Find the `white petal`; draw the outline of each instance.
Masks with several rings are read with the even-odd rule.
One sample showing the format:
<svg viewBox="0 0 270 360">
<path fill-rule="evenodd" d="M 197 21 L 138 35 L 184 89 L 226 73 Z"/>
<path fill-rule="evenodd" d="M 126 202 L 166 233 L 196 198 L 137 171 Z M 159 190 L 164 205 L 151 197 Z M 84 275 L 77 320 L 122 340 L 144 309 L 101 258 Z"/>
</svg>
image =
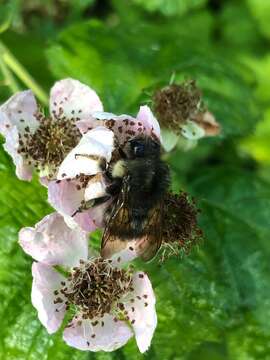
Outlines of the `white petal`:
<svg viewBox="0 0 270 360">
<path fill-rule="evenodd" d="M 117 119 L 118 117 L 118 116 L 112 113 L 107 112 L 97 111 L 92 114 L 93 117 L 99 120 L 104 120 Z M 124 114 L 121 116 L 130 117 L 129 115 L 124 115 Z"/>
<path fill-rule="evenodd" d="M 96 206 L 76 215 L 74 218 L 76 222 L 82 229 L 86 231 L 91 232 L 93 231 L 93 225 L 95 230 L 97 228 L 102 228 L 104 225 L 103 221 L 104 217 L 104 214 L 107 208 L 110 203 L 110 201 L 106 201 L 106 202 L 98 206 Z"/>
<path fill-rule="evenodd" d="M 197 146 L 198 142 L 198 140 L 192 140 L 185 138 L 181 136 L 178 141 L 177 146 L 177 148 L 181 149 L 181 150 L 186 152 L 190 150 L 191 150 Z"/>
<path fill-rule="evenodd" d="M 34 115 L 37 111 L 37 104 L 34 96 L 31 90 L 27 90 L 18 93 L 14 95 L 6 102 L 0 107 L 0 133 L 5 136 L 8 131 L 14 126 L 17 128 L 19 133 L 24 133 L 25 127 L 29 126 L 30 132 L 34 132 L 39 125 L 39 123 Z"/>
<path fill-rule="evenodd" d="M 40 321 L 46 328 L 49 333 L 53 333 L 57 331 L 61 324 L 65 314 L 66 308 L 64 303 L 65 299 L 62 294 L 63 303 L 54 304 L 54 300 L 58 296 L 54 295 L 54 291 L 61 288 L 61 281 L 65 281 L 65 278 L 54 270 L 49 266 L 41 263 L 33 263 L 32 268 L 33 281 L 31 297 L 33 306 L 35 307 L 38 312 L 38 316 Z"/>
<path fill-rule="evenodd" d="M 34 228 L 30 227 L 23 228 L 19 233 L 19 242 L 25 252 L 31 256 L 36 260 L 51 265 L 61 265 L 71 267 L 79 265 L 79 259 L 87 259 L 88 253 L 88 238 L 85 232 L 79 229 L 70 229 L 66 224 L 62 216 L 57 213 L 52 213 L 44 218 L 38 223 L 36 224 Z"/>
<path fill-rule="evenodd" d="M 103 121 L 103 125 L 107 127 L 112 130 L 117 140 L 118 145 L 122 145 L 126 143 L 126 141 L 133 137 L 143 134 L 151 134 L 152 128 L 147 128 L 148 124 L 141 121 L 129 115 L 123 114 L 118 116 L 114 114 L 110 113 L 102 112 L 97 112 L 92 115 L 96 118 L 96 122 L 93 122 L 92 125 L 94 127 L 102 121 Z"/>
<path fill-rule="evenodd" d="M 65 215 L 72 215 L 80 207 L 81 203 L 84 198 L 84 189 L 76 186 L 80 186 L 80 182 L 75 180 L 67 181 L 69 180 L 64 180 L 60 181 L 50 181 L 48 185 L 48 200 L 54 209 L 61 213 Z"/>
<path fill-rule="evenodd" d="M 79 120 L 76 123 L 76 125 L 82 134 L 84 134 L 90 130 L 100 126 L 105 126 L 106 119 L 107 120 L 112 120 L 112 119 L 116 121 L 119 120 L 117 115 L 113 114 L 114 113 L 102 112 L 94 112 L 89 117 L 85 119 Z M 131 118 L 131 117 L 127 115 L 123 115 L 126 117 Z"/>
<path fill-rule="evenodd" d="M 78 128 L 82 135 L 83 134 L 84 134 L 96 127 L 99 126 L 103 126 L 103 121 L 100 121 L 99 125 L 98 123 L 97 125 L 97 120 L 91 116 L 86 119 L 78 120 L 76 123 L 77 128 Z"/>
<path fill-rule="evenodd" d="M 40 184 L 45 187 L 47 188 L 49 183 L 49 179 L 45 176 L 44 177 L 40 177 L 39 180 Z"/>
<path fill-rule="evenodd" d="M 168 152 L 172 150 L 176 145 L 178 141 L 179 137 L 180 136 L 171 131 L 166 129 L 162 129 L 161 131 L 162 137 L 162 145 L 164 149 Z"/>
<path fill-rule="evenodd" d="M 95 91 L 86 85 L 76 80 L 69 78 L 56 82 L 51 90 L 50 97 L 50 110 L 52 114 L 54 112 L 59 113 L 59 109 L 61 108 L 64 116 L 68 118 L 83 119 L 88 118 L 92 112 L 98 111 L 102 111 L 103 107 L 101 102 L 98 96 Z"/>
<path fill-rule="evenodd" d="M 79 181 L 70 181 L 64 180 L 59 182 L 55 181 L 49 182 L 48 189 L 48 200 L 52 207 L 65 217 L 64 218 L 69 227 L 74 228 L 78 227 L 78 220 L 82 215 L 85 217 L 84 213 L 80 213 L 73 217 L 72 216 L 79 208 L 81 205 L 81 203 L 84 199 L 84 189 L 82 188 L 78 190 L 77 186 L 81 185 Z M 87 224 L 87 228 L 81 227 L 86 231 L 93 231 L 96 227 L 92 220 L 88 217 L 89 218 L 82 221 Z"/>
<path fill-rule="evenodd" d="M 98 351 L 106 351 L 108 352 L 113 351 L 125 345 L 129 339 L 133 336 L 132 332 L 128 326 L 123 321 L 119 321 L 115 322 L 113 319 L 113 316 L 106 314 L 103 318 L 90 320 L 77 320 L 73 319 L 71 327 L 67 327 L 64 331 L 63 337 L 65 341 L 68 345 L 81 350 L 86 350 L 95 352 Z M 100 321 L 95 327 L 91 324 L 96 320 Z M 104 324 L 102 327 L 102 321 Z"/>
<path fill-rule="evenodd" d="M 123 249 L 122 249 L 116 253 L 111 256 L 110 255 L 110 259 L 112 260 L 112 265 L 116 267 L 122 266 L 122 265 L 132 261 L 133 260 L 139 256 L 139 255 L 136 251 L 137 244 L 138 240 L 134 239 L 135 240 L 127 241 L 126 242 L 126 247 Z"/>
<path fill-rule="evenodd" d="M 17 152 L 19 145 L 19 139 L 18 130 L 14 125 L 7 134 L 6 132 L 6 140 L 3 146 L 6 152 L 11 156 L 16 167 L 16 174 L 19 179 L 24 180 L 30 181 L 32 179 L 32 175 L 34 167 L 33 166 L 28 164 L 26 159 L 20 154 Z"/>
<path fill-rule="evenodd" d="M 37 110 L 37 104 L 33 94 L 30 90 L 27 90 L 16 94 L 0 107 L 0 132 L 6 139 L 4 146 L 4 148 L 11 156 L 16 167 L 16 175 L 23 180 L 31 180 L 32 176 L 33 167 L 28 165 L 27 160 L 17 152 L 19 147 L 19 134 L 23 135 L 25 132 L 25 127 L 29 127 L 30 132 L 34 132 L 39 124 L 34 115 Z"/>
<path fill-rule="evenodd" d="M 216 120 L 214 116 L 211 112 L 207 111 L 206 112 L 197 114 L 197 116 L 193 119 L 192 120 L 199 126 L 204 129 L 205 133 L 205 136 L 215 136 L 219 134 L 221 130 L 221 128 L 219 124 Z"/>
<path fill-rule="evenodd" d="M 90 130 L 99 126 L 104 126 L 113 131 L 118 145 L 122 145 L 126 143 L 126 141 L 133 137 L 144 134 L 149 136 L 153 134 L 160 139 L 160 132 L 159 125 L 157 121 L 154 117 L 150 109 L 146 106 L 141 108 L 141 110 L 138 115 L 139 118 L 135 118 L 129 115 L 123 114 L 118 116 L 112 113 L 102 112 L 96 112 L 92 114 L 92 117 L 78 121 L 76 124 L 82 134 L 83 134 Z"/>
<path fill-rule="evenodd" d="M 84 200 L 84 193 L 85 189 L 81 188 L 79 191 L 77 187 L 81 182 L 72 180 L 70 181 L 64 180 L 59 182 L 55 181 L 49 182 L 48 189 L 48 201 L 60 214 L 64 216 L 65 221 L 69 227 L 74 228 L 79 227 L 84 230 L 88 232 L 95 230 L 97 226 L 100 227 L 103 223 L 103 218 L 104 212 L 108 206 L 108 202 L 101 205 L 83 212 L 79 213 L 72 217 L 72 216 L 81 205 L 82 200 Z"/>
<path fill-rule="evenodd" d="M 198 125 L 193 121 L 187 120 L 186 124 L 182 125 L 181 128 L 181 132 L 182 136 L 190 140 L 197 140 L 205 136 L 205 132 L 203 128 Z"/>
<path fill-rule="evenodd" d="M 106 190 L 107 186 L 105 181 L 104 178 L 101 173 L 99 173 L 91 179 L 89 181 L 85 190 L 84 198 L 86 202 L 87 201 L 105 196 L 106 194 L 107 196 Z"/>
<path fill-rule="evenodd" d="M 103 127 L 98 127 L 84 134 L 79 143 L 66 157 L 60 166 L 57 177 L 60 180 L 67 178 L 74 178 L 78 175 L 82 174 L 89 175 L 93 175 L 101 171 L 101 160 L 105 158 L 108 163 L 110 161 L 113 148 L 113 141 L 114 137 L 113 132 Z M 87 155 L 94 156 L 98 159 L 87 158 Z"/>
<path fill-rule="evenodd" d="M 142 122 L 146 129 L 148 129 L 148 133 L 150 130 L 150 132 L 149 136 L 152 132 L 160 139 L 160 128 L 159 124 L 157 120 L 153 114 L 151 110 L 148 106 L 144 105 L 145 106 L 141 106 L 139 111 L 137 115 L 137 120 L 141 122 Z"/>
<path fill-rule="evenodd" d="M 135 334 L 136 341 L 139 349 L 142 353 L 148 350 L 150 346 L 151 342 L 157 323 L 157 317 L 155 307 L 155 297 L 150 280 L 146 274 L 142 272 L 136 272 L 133 277 L 133 283 L 134 291 L 133 296 L 134 302 L 129 301 L 124 304 L 128 314 L 131 324 L 133 327 Z"/>
<path fill-rule="evenodd" d="M 144 261 L 148 261 L 152 259 L 155 255 L 156 251 L 153 247 L 149 247 L 149 242 L 147 236 L 143 236 L 143 237 L 132 239 L 125 241 L 122 240 L 121 237 L 115 237 L 113 242 L 106 242 L 102 247 L 101 254 L 102 258 L 111 259 L 114 266 L 120 266 L 125 263 L 133 260 L 138 257 L 142 258 Z"/>
</svg>

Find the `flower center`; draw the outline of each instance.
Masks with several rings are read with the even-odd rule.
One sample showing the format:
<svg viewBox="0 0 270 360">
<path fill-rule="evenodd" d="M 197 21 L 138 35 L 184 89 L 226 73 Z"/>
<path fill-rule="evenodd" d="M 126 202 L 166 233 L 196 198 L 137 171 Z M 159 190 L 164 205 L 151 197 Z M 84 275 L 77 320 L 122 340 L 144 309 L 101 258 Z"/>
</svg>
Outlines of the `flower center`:
<svg viewBox="0 0 270 360">
<path fill-rule="evenodd" d="M 201 92 L 196 85 L 195 80 L 186 80 L 182 85 L 173 84 L 155 92 L 153 96 L 154 107 L 154 111 L 162 127 L 170 129 L 179 133 L 181 125 L 185 124 L 188 119 L 192 119 L 197 113 L 203 111 L 203 105 L 201 99 Z"/>
<path fill-rule="evenodd" d="M 81 137 L 81 135 L 75 124 L 75 118 L 67 119 L 63 114 L 61 107 L 58 114 L 54 113 L 53 117 L 45 117 L 45 115 L 39 112 L 35 115 L 40 124 L 36 131 L 32 135 L 28 126 L 24 128 L 25 131 L 23 135 L 19 135 L 19 146 L 18 153 L 22 153 L 28 160 L 29 158 L 28 164 L 36 167 L 38 171 L 48 169 L 49 171 L 48 177 L 53 177 L 59 166 L 69 151 L 77 145 Z"/>
<path fill-rule="evenodd" d="M 132 285 L 132 272 L 131 268 L 127 270 L 114 267 L 110 264 L 110 260 L 106 260 L 101 258 L 96 258 L 98 259 L 87 261 L 80 260 L 80 266 L 73 268 L 67 280 L 67 282 L 60 291 L 67 299 L 67 304 L 78 307 L 83 319 L 92 319 L 96 317 L 103 317 L 104 314 L 109 313 L 114 309 L 121 308 L 121 306 L 119 302 L 123 295 L 133 290 Z"/>
<path fill-rule="evenodd" d="M 172 255 L 178 255 L 180 250 L 186 252 L 190 250 L 193 245 L 197 243 L 202 237 L 202 232 L 198 225 L 197 217 L 199 212 L 194 201 L 195 200 L 189 200 L 187 194 L 183 192 L 179 194 L 167 193 L 165 200 L 164 207 L 163 246 L 163 259 Z"/>
</svg>

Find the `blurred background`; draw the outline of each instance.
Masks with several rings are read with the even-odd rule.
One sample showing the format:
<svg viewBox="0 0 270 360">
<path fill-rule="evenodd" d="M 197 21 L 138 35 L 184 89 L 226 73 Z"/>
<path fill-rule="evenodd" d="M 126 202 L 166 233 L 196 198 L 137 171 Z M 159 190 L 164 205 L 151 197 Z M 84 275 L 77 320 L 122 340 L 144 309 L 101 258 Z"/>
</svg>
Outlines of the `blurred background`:
<svg viewBox="0 0 270 360">
<path fill-rule="evenodd" d="M 156 291 L 159 323 L 151 348 L 145 356 L 140 355 L 133 340 L 125 347 L 111 354 L 101 353 L 84 353 L 67 347 L 61 339 L 61 330 L 55 335 L 49 336 L 38 321 L 30 300 L 31 282 L 31 261 L 17 245 L 17 232 L 23 226 L 32 226 L 51 210 L 46 201 L 46 190 L 36 181 L 30 184 L 16 180 L 13 163 L 0 147 L 0 358 L 7 360 L 115 359 L 234 360 L 270 359 L 270 174 L 270 0 L 60 0 L 54 1 L 28 0 L 0 1 L 0 104 L 17 91 L 28 88 L 33 90 L 42 106 L 47 107 L 49 90 L 55 81 L 67 77 L 73 77 L 93 87 L 102 99 L 106 112 L 136 114 L 140 104 L 151 104 L 151 96 L 154 90 L 168 84 L 173 74 L 177 83 L 187 78 L 195 79 L 203 94 L 203 99 L 223 128 L 219 137 L 202 139 L 196 148 L 185 152 L 179 147 L 167 156 L 173 174 L 173 188 L 187 191 L 196 197 L 201 210 L 200 225 L 204 232 L 204 241 L 187 256 L 172 258 L 160 265 L 156 262 L 138 265 L 148 271 Z"/>
</svg>

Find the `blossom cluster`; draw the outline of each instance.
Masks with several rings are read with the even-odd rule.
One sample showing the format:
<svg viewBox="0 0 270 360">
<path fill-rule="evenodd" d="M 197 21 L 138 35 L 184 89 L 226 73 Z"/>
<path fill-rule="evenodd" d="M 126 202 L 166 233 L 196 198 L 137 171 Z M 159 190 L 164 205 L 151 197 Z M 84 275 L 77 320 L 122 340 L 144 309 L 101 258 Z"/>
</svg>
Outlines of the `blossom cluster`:
<svg viewBox="0 0 270 360">
<path fill-rule="evenodd" d="M 31 297 L 33 306 L 37 309 L 39 319 L 50 334 L 58 331 L 65 317 L 68 321 L 63 333 L 63 339 L 67 344 L 80 350 L 97 351 L 113 351 L 127 343 L 131 337 L 135 336 L 139 351 L 144 352 L 149 348 L 157 323 L 154 292 L 148 275 L 142 271 L 136 271 L 130 261 L 139 256 L 138 245 L 141 239 L 130 239 L 124 241 L 121 250 L 117 250 L 108 258 L 103 257 L 89 246 L 89 234 L 98 228 L 103 229 L 108 221 L 107 213 L 115 199 L 108 191 L 111 182 L 103 173 L 114 162 L 116 146 L 121 151 L 130 140 L 137 136 L 150 136 L 162 144 L 162 137 L 159 123 L 148 106 L 141 106 L 136 117 L 128 115 L 117 115 L 103 111 L 103 105 L 95 91 L 75 79 L 64 79 L 56 83 L 51 90 L 50 97 L 49 114 L 45 114 L 39 106 L 31 90 L 23 91 L 14 95 L 0 107 L 0 132 L 5 138 L 4 148 L 11 156 L 15 165 L 18 178 L 30 181 L 35 171 L 38 175 L 40 183 L 48 189 L 48 201 L 55 211 L 47 216 L 34 226 L 21 229 L 19 236 L 19 243 L 23 250 L 33 258 L 32 272 L 33 280 Z M 177 195 L 168 193 L 166 197 L 166 224 L 162 230 L 163 242 L 163 249 L 176 249 L 199 238 L 201 234 L 197 226 L 197 209 L 184 193 Z"/>
</svg>

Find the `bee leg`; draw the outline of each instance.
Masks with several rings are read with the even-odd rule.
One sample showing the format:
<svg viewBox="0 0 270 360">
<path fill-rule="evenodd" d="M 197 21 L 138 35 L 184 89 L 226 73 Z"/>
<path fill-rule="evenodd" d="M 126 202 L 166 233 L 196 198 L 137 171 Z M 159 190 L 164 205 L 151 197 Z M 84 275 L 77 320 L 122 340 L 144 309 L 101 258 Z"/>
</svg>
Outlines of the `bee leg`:
<svg viewBox="0 0 270 360">
<path fill-rule="evenodd" d="M 119 143 L 116 139 L 115 137 L 114 142 L 114 146 L 116 150 L 117 148 L 118 153 L 120 157 L 120 158 L 125 159 L 127 158 L 127 156 L 125 152 L 123 150 Z"/>
<path fill-rule="evenodd" d="M 98 198 L 87 201 L 83 201 L 81 205 L 71 216 L 73 217 L 78 213 L 80 213 L 84 211 L 89 210 L 89 209 L 102 204 L 111 198 L 109 197 L 111 196 L 108 195 Z"/>
<path fill-rule="evenodd" d="M 87 154 L 75 154 L 75 159 L 77 159 L 79 157 L 83 157 L 93 160 L 95 160 L 99 162 L 99 164 L 101 171 L 105 171 L 107 166 L 107 163 L 106 158 L 100 156 Z"/>
<path fill-rule="evenodd" d="M 118 147 L 118 151 L 120 156 L 122 157 L 120 158 L 126 159 L 127 157 L 126 153 L 123 151 L 121 147 Z"/>
<path fill-rule="evenodd" d="M 80 213 L 91 208 L 92 207 L 94 202 L 93 200 L 88 200 L 90 201 L 82 201 L 81 205 L 79 207 L 71 216 L 73 217 L 78 213 Z"/>
<path fill-rule="evenodd" d="M 122 179 L 118 178 L 116 179 L 114 179 L 114 180 L 111 184 L 106 187 L 106 191 L 109 195 L 114 196 L 120 193 L 121 188 L 122 184 Z"/>
<path fill-rule="evenodd" d="M 93 200 L 94 202 L 93 207 L 100 205 L 104 203 L 110 199 L 111 197 L 110 195 L 107 195 L 100 197 Z"/>
</svg>

